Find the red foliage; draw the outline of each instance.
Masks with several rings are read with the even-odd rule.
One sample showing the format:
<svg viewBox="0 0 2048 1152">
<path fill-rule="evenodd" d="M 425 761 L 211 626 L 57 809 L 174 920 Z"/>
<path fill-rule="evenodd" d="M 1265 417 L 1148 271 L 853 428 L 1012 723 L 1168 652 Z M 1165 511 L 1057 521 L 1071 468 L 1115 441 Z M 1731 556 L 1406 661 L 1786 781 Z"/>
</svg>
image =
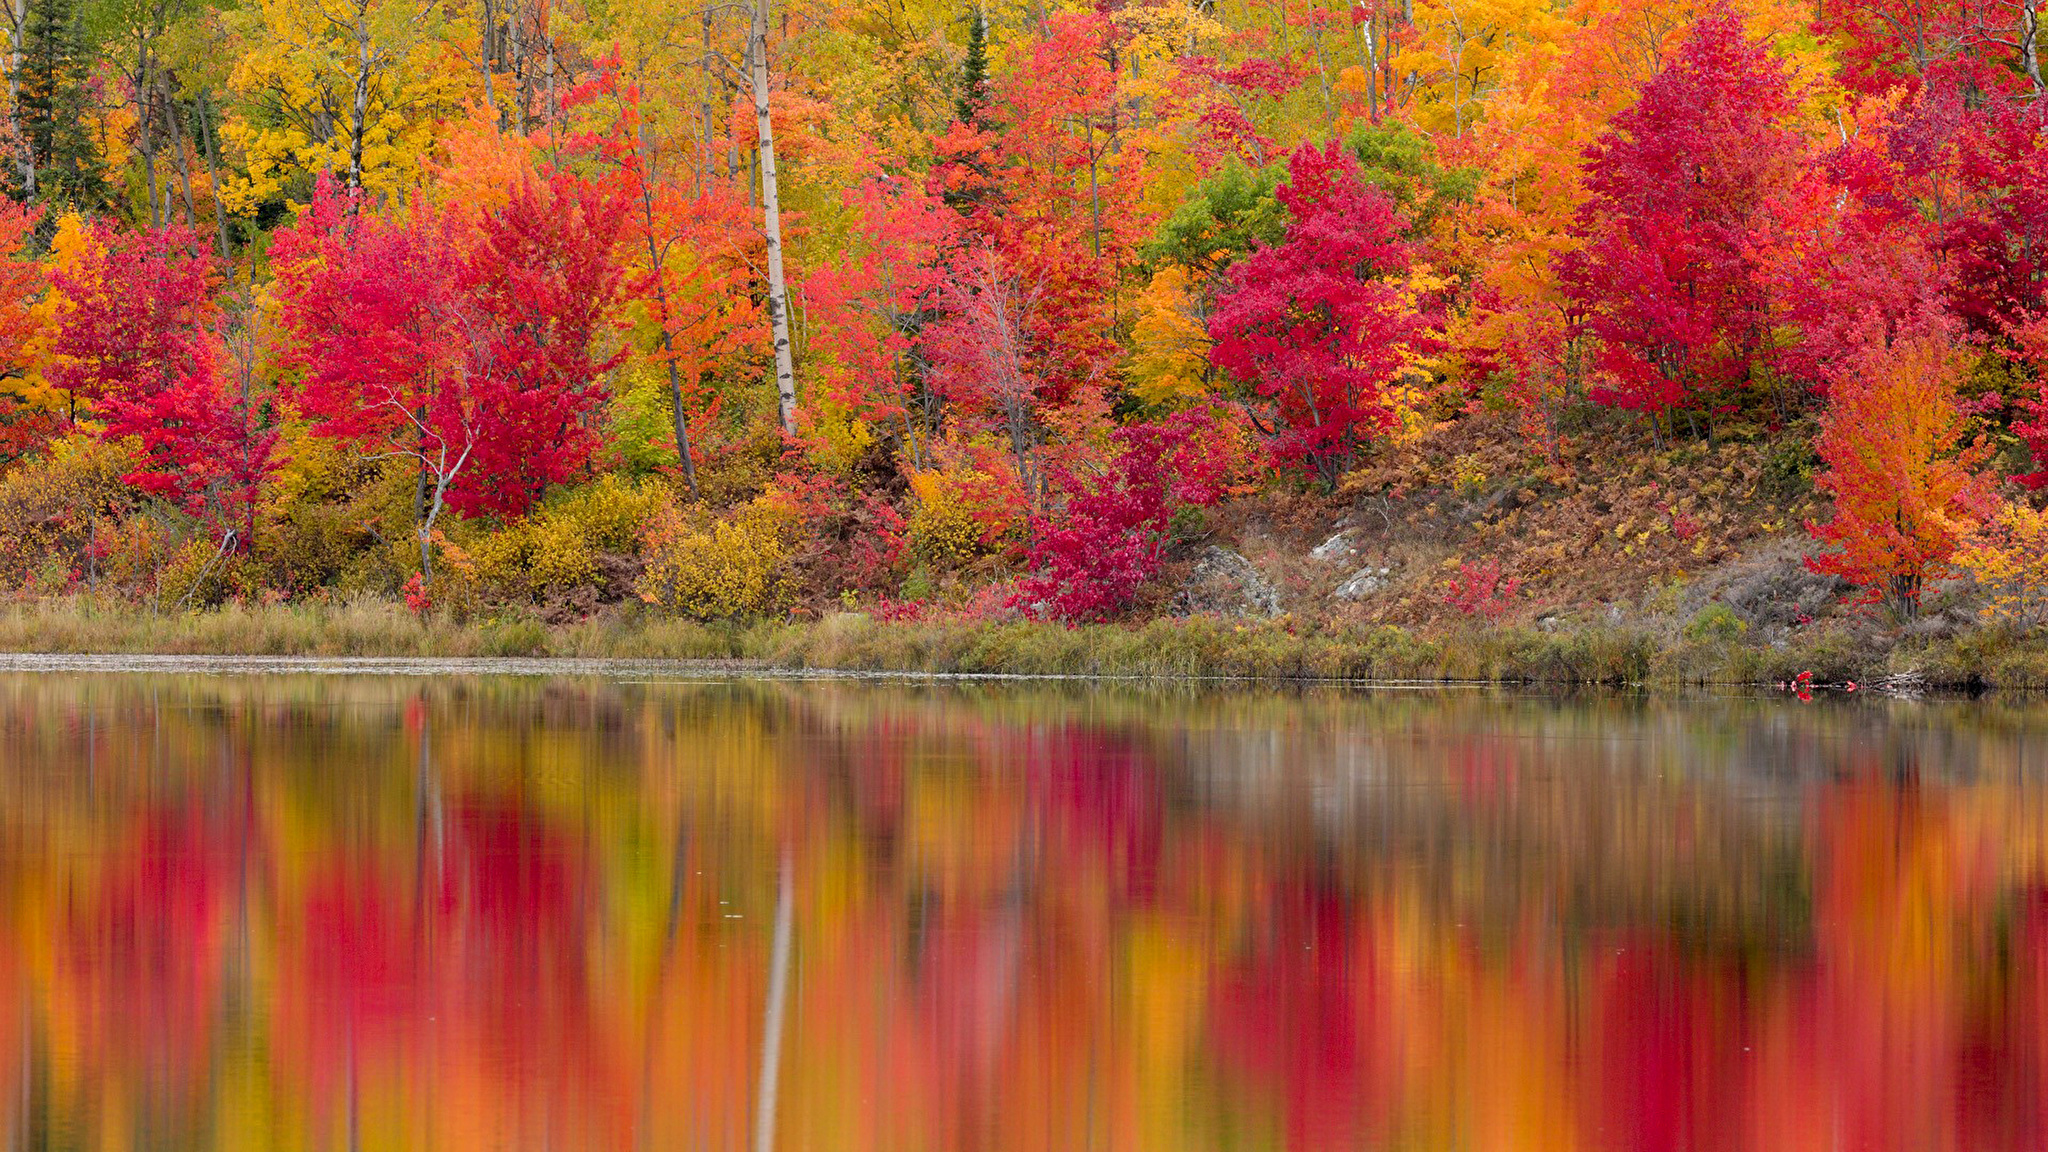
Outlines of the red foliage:
<svg viewBox="0 0 2048 1152">
<path fill-rule="evenodd" d="M 882 426 L 903 428 L 914 465 L 928 418 L 921 402 L 926 399 L 917 348 L 919 333 L 941 314 L 945 255 L 957 247 L 964 226 L 959 215 L 924 188 L 901 178 L 875 178 L 847 191 L 845 201 L 856 217 L 855 233 L 862 242 L 805 279 L 804 292 L 808 314 L 819 331 L 811 344 L 816 390 L 848 412 Z"/>
<path fill-rule="evenodd" d="M 1701 406 L 1746 377 L 1769 335 L 1768 300 L 1754 253 L 1761 212 L 1767 200 L 1789 187 L 1802 161 L 1803 143 L 1787 122 L 1795 107 L 1784 68 L 1762 43 L 1746 38 L 1736 15 L 1725 6 L 1699 21 L 1668 66 L 1644 86 L 1638 103 L 1615 117 L 1612 127 L 1587 151 L 1586 182 L 1592 197 L 1577 229 L 1585 245 L 1561 264 L 1567 290 L 1591 312 L 1591 329 L 1599 341 L 1598 366 L 1610 382 L 1594 398 L 1652 414 L 1675 407 Z"/>
<path fill-rule="evenodd" d="M 1814 9 L 1814 30 L 1833 38 L 1841 61 L 1841 79 L 1853 89 L 1876 94 L 1901 84 L 1915 90 L 1935 89 L 1950 93 L 1966 87 L 1979 93 L 2016 93 L 2027 79 L 2014 50 L 2022 10 L 2001 0 L 1817 0 Z"/>
<path fill-rule="evenodd" d="M 1204 414 L 1190 411 L 1157 423 L 1126 426 L 1115 431 L 1117 450 L 1104 474 L 1089 479 L 1057 468 L 1051 480 L 1064 497 L 1056 513 L 1033 518 L 1029 558 L 1033 573 L 1020 582 L 1016 603 L 1034 614 L 1069 621 L 1102 621 L 1121 615 L 1158 571 L 1170 517 L 1176 507 L 1209 505 L 1221 496 L 1228 456 L 1210 449 L 1213 425 Z"/>
<path fill-rule="evenodd" d="M 1213 362 L 1249 386 L 1271 408 L 1273 454 L 1281 461 L 1303 464 L 1330 484 L 1347 469 L 1366 438 L 1394 421 L 1384 393 L 1414 352 L 1434 343 L 1428 320 L 1404 295 L 1401 282 L 1411 255 L 1401 236 L 1404 223 L 1381 193 L 1367 186 L 1350 152 L 1334 142 L 1321 149 L 1304 144 L 1289 159 L 1290 180 L 1276 194 L 1292 216 L 1281 245 L 1257 251 L 1231 268 L 1232 292 L 1221 298 L 1209 325 Z"/>
<path fill-rule="evenodd" d="M 458 287 L 483 331 L 472 336 L 470 372 L 484 378 L 476 398 L 489 415 L 473 461 L 477 483 L 456 487 L 449 498 L 458 511 L 521 515 L 550 486 L 578 475 L 600 443 L 591 419 L 608 396 L 603 378 L 618 356 L 600 362 L 592 350 L 621 276 L 614 249 L 622 220 L 623 201 L 602 186 L 560 174 L 513 190 L 509 203 L 486 217 L 463 262 Z"/>
<path fill-rule="evenodd" d="M 404 213 L 378 214 L 325 179 L 300 222 L 278 232 L 273 248 L 284 362 L 300 370 L 295 397 L 325 436 L 351 441 L 373 452 L 418 457 L 458 512 L 522 514 L 550 483 L 565 481 L 585 466 L 599 440 L 588 419 L 606 395 L 591 341 L 619 280 L 613 249 L 621 215 L 618 198 L 572 177 L 558 176 L 516 189 L 505 207 L 486 214 L 472 235 L 453 217 L 417 204 Z"/>
<path fill-rule="evenodd" d="M 231 396 L 217 371 L 221 342 L 212 327 L 220 318 L 212 297 L 214 270 L 210 251 L 191 230 L 120 231 L 96 221 L 79 265 L 53 273 L 53 284 L 67 299 L 51 344 L 57 360 L 50 372 L 51 383 L 88 403 L 104 423 L 100 433 L 109 440 L 137 439 L 143 467 L 125 477 L 126 482 L 207 521 L 217 531 L 236 530 L 238 548 L 249 545 L 258 488 L 271 469 L 276 432 L 259 429 L 249 398 Z"/>
<path fill-rule="evenodd" d="M 1507 612 L 1520 588 L 1519 580 L 1512 577 L 1503 578 L 1501 566 L 1497 559 L 1490 557 L 1482 561 L 1464 561 L 1446 590 L 1445 603 L 1465 615 L 1497 620 Z"/>
<path fill-rule="evenodd" d="M 52 284 L 70 303 L 60 313 L 51 348 L 56 360 L 48 374 L 52 385 L 91 405 L 109 396 L 137 397 L 162 389 L 180 375 L 193 371 L 201 354 L 199 335 L 217 316 L 212 297 L 215 275 L 210 252 L 190 230 L 175 227 L 148 231 L 122 231 L 103 221 L 90 223 L 78 265 L 53 271 Z"/>
<path fill-rule="evenodd" d="M 1114 62 L 1128 34 L 1102 12 L 1052 16 L 1025 65 L 998 87 L 1000 131 L 956 122 L 934 146 L 946 159 L 931 172 L 932 191 L 964 209 L 966 227 L 980 243 L 962 246 L 962 258 L 949 262 L 947 280 L 957 290 L 929 330 L 925 350 L 956 396 L 979 403 L 972 350 L 998 315 L 972 301 L 991 284 L 1004 285 L 1017 371 L 1034 405 L 1061 406 L 1104 384 L 1122 352 L 1115 340 L 1115 296 L 1120 270 L 1137 263 L 1136 245 L 1151 232 L 1135 150 L 1118 150 L 1124 116 Z"/>
</svg>

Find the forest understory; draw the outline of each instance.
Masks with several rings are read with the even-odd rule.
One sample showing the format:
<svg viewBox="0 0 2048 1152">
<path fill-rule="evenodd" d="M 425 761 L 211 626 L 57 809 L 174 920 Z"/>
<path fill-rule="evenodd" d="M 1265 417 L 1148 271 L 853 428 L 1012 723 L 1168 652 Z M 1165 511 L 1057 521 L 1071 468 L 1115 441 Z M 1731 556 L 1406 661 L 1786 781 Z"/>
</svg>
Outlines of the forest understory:
<svg viewBox="0 0 2048 1152">
<path fill-rule="evenodd" d="M 1175 520 L 1155 571 L 1117 622 L 1081 623 L 1029 619 L 1011 584 L 988 584 L 1002 557 L 984 554 L 942 574 L 921 563 L 907 577 L 922 601 L 853 594 L 804 578 L 804 556 L 789 548 L 759 570 L 769 610 L 715 621 L 676 616 L 636 592 L 649 578 L 639 527 L 592 528 L 606 514 L 626 520 L 655 514 L 661 502 L 608 481 L 554 506 L 560 555 L 545 559 L 523 530 L 470 533 L 474 554 L 452 541 L 439 596 L 325 588 L 295 600 L 259 593 L 260 573 L 194 548 L 145 595 L 109 571 L 100 590 L 53 571 L 43 593 L 32 575 L 0 613 L 0 651 L 55 653 L 439 657 L 551 656 L 708 662 L 726 669 L 820 669 L 905 673 L 1279 680 L 1424 680 L 1679 690 L 1714 685 L 1912 690 L 2048 689 L 2048 639 L 2015 624 L 1982 585 L 1962 574 L 1930 586 L 1909 618 L 1810 564 L 1809 522 L 1825 515 L 1808 428 L 1768 435 L 1759 428 L 1671 443 L 1629 415 L 1586 404 L 1549 454 L 1533 455 L 1511 418 L 1478 412 L 1378 456 L 1331 493 L 1303 485 L 1244 493 Z M 277 549 L 290 550 L 306 527 L 277 524 Z M 552 564 L 568 578 L 535 581 Z"/>
</svg>

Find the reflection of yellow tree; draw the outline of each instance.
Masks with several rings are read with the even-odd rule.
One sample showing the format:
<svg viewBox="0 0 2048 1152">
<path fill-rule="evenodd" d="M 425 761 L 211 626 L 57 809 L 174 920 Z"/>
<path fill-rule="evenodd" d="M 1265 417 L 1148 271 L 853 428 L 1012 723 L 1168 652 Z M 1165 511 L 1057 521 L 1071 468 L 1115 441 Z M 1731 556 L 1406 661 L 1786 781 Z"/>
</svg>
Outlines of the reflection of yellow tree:
<svg viewBox="0 0 2048 1152">
<path fill-rule="evenodd" d="M 2048 880 L 2048 817 L 2022 759 L 2042 722 L 2025 711 L 1982 710 L 1953 725 L 1756 705 L 1545 704 L 1475 697 L 1175 696 L 1047 690 L 345 679 L 0 681 L 0 1040 L 0 1126 L 23 1093 L 85 1141 L 267 1146 L 282 1133 L 366 1146 L 740 1147 L 755 1127 L 784 848 L 792 926 L 777 1145 L 838 1149 L 1424 1146 L 1560 1147 L 1615 1133 L 1786 1148 L 1841 1131 L 1872 1147 L 1995 1145 L 1962 1078 L 1988 1059 L 2015 1070 L 2046 1054 L 2048 917 L 2032 909 Z"/>
</svg>

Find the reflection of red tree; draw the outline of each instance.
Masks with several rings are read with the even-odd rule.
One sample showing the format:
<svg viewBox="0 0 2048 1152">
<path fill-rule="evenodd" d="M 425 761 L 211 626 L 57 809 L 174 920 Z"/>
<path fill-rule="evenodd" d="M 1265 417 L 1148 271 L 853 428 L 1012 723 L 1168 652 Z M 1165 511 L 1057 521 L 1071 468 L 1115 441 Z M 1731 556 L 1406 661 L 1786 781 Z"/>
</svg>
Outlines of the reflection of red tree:
<svg viewBox="0 0 2048 1152">
<path fill-rule="evenodd" d="M 1001 1072 L 1004 1059 L 1014 1054 L 1019 1028 L 1019 999 L 1027 983 L 1025 909 L 1006 899 L 999 907 L 977 910 L 936 910 L 926 928 L 924 946 L 918 958 L 918 983 L 930 1063 L 950 1088 L 941 1095 L 947 1107 L 940 1120 L 944 1146 L 959 1149 L 991 1146 L 996 1140 L 987 1122 L 999 1112 L 1013 1083 Z"/>
<path fill-rule="evenodd" d="M 1145 750 L 1112 732 L 1078 725 L 1057 729 L 1030 741 L 1030 748 L 1018 748 L 1020 763 L 1037 765 L 1029 778 L 1047 813 L 1046 846 L 1057 868 L 1074 868 L 1085 858 L 1080 853 L 1099 854 L 1109 868 L 1109 878 L 1122 894 L 1141 903 L 1151 899 L 1158 881 L 1158 862 L 1164 835 L 1159 770 Z"/>
<path fill-rule="evenodd" d="M 587 889 L 588 868 L 572 841 L 544 826 L 532 813 L 511 804 L 480 802 L 454 806 L 448 820 L 445 858 L 431 938 L 438 1000 L 455 1018 L 473 1022 L 478 1055 L 489 1065 L 484 1074 L 502 1084 L 501 1118 L 520 1146 L 625 1146 L 630 1143 L 637 1083 L 600 1036 L 585 952 L 594 897 Z"/>
<path fill-rule="evenodd" d="M 1705 961 L 1691 965 L 1657 934 L 1646 933 L 1593 943 L 1598 952 L 1589 958 L 1595 1013 L 1587 1090 L 1589 1110 L 1603 1147 L 1634 1152 L 1725 1147 L 1733 1120 L 1742 1114 L 1747 1020 L 1739 979 Z"/>
<path fill-rule="evenodd" d="M 373 1081 L 387 1083 L 419 1057 L 406 1049 L 422 1019 L 425 1003 L 416 919 L 406 878 L 362 863 L 334 860 L 320 863 L 306 884 L 297 938 L 281 942 L 272 1008 L 274 1049 L 278 1063 L 305 1086 L 316 1119 L 325 1131 L 346 1123 L 353 1093 L 360 1097 L 366 1069 Z"/>
<path fill-rule="evenodd" d="M 1358 1148 L 1380 1127 L 1382 1094 L 1370 1077 L 1377 1056 L 1370 1041 L 1381 1033 L 1372 954 L 1358 945 L 1354 913 L 1345 894 L 1315 880 L 1302 880 L 1269 895 L 1266 917 L 1249 952 L 1218 975 L 1211 1007 L 1214 1051 L 1229 1076 L 1239 1077 L 1283 1104 L 1287 1147 L 1294 1152 Z"/>
<path fill-rule="evenodd" d="M 197 812 L 160 812 L 145 819 L 127 846 L 108 856 L 102 881 L 67 909 L 58 957 L 59 970 L 75 984 L 81 1054 L 89 1083 L 99 1076 L 139 1081 L 195 1107 L 207 1089 L 208 1053 L 221 1000 L 225 893 L 234 860 L 234 837 L 222 835 Z"/>
</svg>

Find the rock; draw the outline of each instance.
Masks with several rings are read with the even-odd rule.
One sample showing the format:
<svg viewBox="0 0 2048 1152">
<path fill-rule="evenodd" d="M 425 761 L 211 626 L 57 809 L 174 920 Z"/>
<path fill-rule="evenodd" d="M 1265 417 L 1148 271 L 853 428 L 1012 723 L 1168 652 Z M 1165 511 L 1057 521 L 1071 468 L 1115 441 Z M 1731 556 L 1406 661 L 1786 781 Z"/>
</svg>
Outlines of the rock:
<svg viewBox="0 0 2048 1152">
<path fill-rule="evenodd" d="M 1310 552 L 1310 557 L 1315 560 L 1325 562 L 1341 561 L 1348 558 L 1358 550 L 1352 530 L 1346 529 L 1337 532 Z"/>
<path fill-rule="evenodd" d="M 1196 560 L 1186 583 L 1176 597 L 1178 609 L 1190 613 L 1213 613 L 1228 616 L 1275 616 L 1281 612 L 1280 593 L 1245 556 L 1226 548 L 1212 545 L 1205 548 Z"/>
<path fill-rule="evenodd" d="M 1392 585 L 1392 568 L 1388 566 L 1368 566 L 1356 570 L 1332 594 L 1340 599 L 1359 600 L 1375 595 Z"/>
</svg>

